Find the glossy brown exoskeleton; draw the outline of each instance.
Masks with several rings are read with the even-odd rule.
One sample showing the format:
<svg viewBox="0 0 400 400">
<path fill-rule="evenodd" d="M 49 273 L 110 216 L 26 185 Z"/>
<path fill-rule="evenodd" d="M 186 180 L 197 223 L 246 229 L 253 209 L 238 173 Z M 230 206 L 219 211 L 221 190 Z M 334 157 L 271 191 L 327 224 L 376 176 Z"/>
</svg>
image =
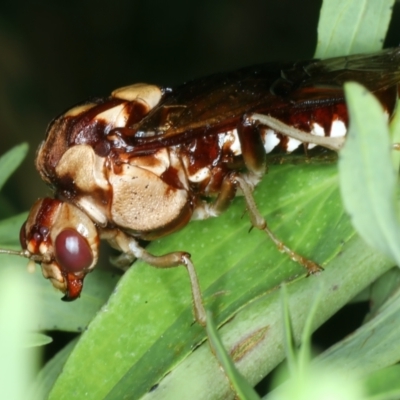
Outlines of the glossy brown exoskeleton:
<svg viewBox="0 0 400 400">
<path fill-rule="evenodd" d="M 345 81 L 358 81 L 377 96 L 387 114 L 392 115 L 398 96 L 400 76 L 400 49 L 391 49 L 374 54 L 342 57 L 320 61 L 315 60 L 293 63 L 270 63 L 195 80 L 174 88 L 138 84 L 115 90 L 110 97 L 91 100 L 76 106 L 57 118 L 50 124 L 46 136 L 37 153 L 36 166 L 42 177 L 54 190 L 54 198 L 38 199 L 21 231 L 22 255 L 40 263 L 45 277 L 51 279 L 53 285 L 65 293 L 64 299 L 71 300 L 79 296 L 85 275 L 96 266 L 99 242 L 102 237 L 122 253 L 118 261 L 121 266 L 128 265 L 137 257 L 156 267 L 167 268 L 179 265 L 185 265 L 190 275 L 196 319 L 202 324 L 206 321 L 196 274 L 189 253 L 175 252 L 161 256 L 153 256 L 138 244 L 137 239 L 152 240 L 165 236 L 183 227 L 191 220 L 216 216 L 226 209 L 237 192 L 244 195 L 252 224 L 267 233 L 281 250 L 306 267 L 310 274 L 319 271 L 318 265 L 293 252 L 275 237 L 258 211 L 251 193 L 266 171 L 266 154 L 277 146 L 290 153 L 306 140 L 308 148 L 318 144 L 339 149 L 347 129 L 348 119 L 342 86 Z M 273 121 L 281 123 L 282 128 L 274 128 Z M 301 132 L 300 138 L 295 135 L 296 129 Z"/>
</svg>

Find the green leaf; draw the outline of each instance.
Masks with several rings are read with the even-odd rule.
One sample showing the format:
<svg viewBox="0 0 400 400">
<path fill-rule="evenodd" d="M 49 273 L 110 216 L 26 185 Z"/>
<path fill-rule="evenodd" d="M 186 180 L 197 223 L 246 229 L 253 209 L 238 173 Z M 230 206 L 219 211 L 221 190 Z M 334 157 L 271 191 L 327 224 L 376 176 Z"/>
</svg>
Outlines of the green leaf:
<svg viewBox="0 0 400 400">
<path fill-rule="evenodd" d="M 376 98 L 360 85 L 355 83 L 346 83 L 345 88 L 346 98 L 350 116 L 350 123 L 348 136 L 344 147 L 340 154 L 339 166 L 341 190 L 345 207 L 351 218 L 354 226 L 367 243 L 380 251 L 388 257 L 395 260 L 400 266 L 400 249 L 398 245 L 400 241 L 400 227 L 395 196 L 397 184 L 397 177 L 392 162 L 392 151 L 388 126 L 381 106 Z"/>
<path fill-rule="evenodd" d="M 27 342 L 25 346 L 28 347 L 37 347 L 42 346 L 48 344 L 52 342 L 52 338 L 50 336 L 40 333 L 35 332 L 33 333 L 29 333 L 27 337 Z"/>
<path fill-rule="evenodd" d="M 210 345 L 213 351 L 225 372 L 235 392 L 235 394 L 238 398 L 248 400 L 259 400 L 260 398 L 254 390 L 238 371 L 226 351 L 219 335 L 215 324 L 210 313 L 207 313 L 207 333 Z"/>
<path fill-rule="evenodd" d="M 398 364 L 385 368 L 381 369 L 369 375 L 363 379 L 365 387 L 367 388 L 367 392 L 369 396 L 367 400 L 398 400 L 400 397 L 400 382 L 399 378 L 400 374 L 400 365 Z"/>
<path fill-rule="evenodd" d="M 65 363 L 76 344 L 78 340 L 78 337 L 70 342 L 62 349 L 50 360 L 46 364 L 39 373 L 35 381 L 34 385 L 31 386 L 30 391 L 32 398 L 38 400 L 47 399 L 52 387 L 53 387 L 54 383 L 62 371 Z"/>
<path fill-rule="evenodd" d="M 37 311 L 34 296 L 26 276 L 21 271 L 0 269 L 0 324 L 1 328 L 0 333 L 0 374 L 1 392 L 2 398 L 9 400 L 19 400 L 29 398 L 28 394 L 28 386 L 34 375 L 38 361 L 38 353 L 33 349 L 25 349 L 31 338 L 29 331 L 33 328 Z"/>
<path fill-rule="evenodd" d="M 318 40 L 315 58 L 325 58 L 360 53 L 373 52 L 381 49 L 384 41 L 389 24 L 395 0 L 324 0 L 321 10 L 318 26 Z"/>
<path fill-rule="evenodd" d="M 314 299 L 310 301 L 310 309 L 301 334 L 301 344 L 300 348 L 297 352 L 295 343 L 288 304 L 288 296 L 286 292 L 286 286 L 282 285 L 282 300 L 283 305 L 285 326 L 284 330 L 287 337 L 286 356 L 287 359 L 284 365 L 279 367 L 277 371 L 274 375 L 273 385 L 274 389 L 263 399 L 275 400 L 288 399 L 297 399 L 318 400 L 327 398 L 347 400 L 364 400 L 362 393 L 362 386 L 360 382 L 350 379 L 349 375 L 345 369 L 340 370 L 333 368 L 329 365 L 319 366 L 316 368 L 311 363 L 311 338 L 314 319 L 318 314 L 318 310 L 321 303 L 322 287 L 314 295 Z"/>
<path fill-rule="evenodd" d="M 381 307 L 400 287 L 400 270 L 398 267 L 394 267 L 383 275 L 373 283 L 369 289 L 369 293 L 368 300 L 370 304 L 370 309 L 365 319 L 367 321 L 373 318 L 376 314 L 380 312 Z"/>
<path fill-rule="evenodd" d="M 240 366 L 239 371 L 254 384 L 285 357 L 283 351 L 281 314 L 278 289 L 281 281 L 287 281 L 296 340 L 300 337 L 305 318 L 309 311 L 309 298 L 322 285 L 324 292 L 324 301 L 319 308 L 313 326 L 318 326 L 363 288 L 390 267 L 390 263 L 368 251 L 359 240 L 355 240 L 352 228 L 341 206 L 335 165 L 301 164 L 272 166 L 269 173 L 256 190 L 255 200 L 272 230 L 291 247 L 322 264 L 327 269 L 317 276 L 307 277 L 303 268 L 278 252 L 263 232 L 254 229 L 249 233 L 250 222 L 243 214 L 245 207 L 243 199 L 238 198 L 226 213 L 219 218 L 193 222 L 183 230 L 151 244 L 148 249 L 156 255 L 177 250 L 190 251 L 197 270 L 207 309 L 212 311 L 218 324 L 226 323 L 220 330 L 229 352 Z M 130 392 L 131 398 L 173 398 L 189 396 L 201 398 L 222 398 L 231 391 L 207 345 L 193 350 L 205 340 L 205 331 L 193 319 L 189 282 L 184 268 L 158 270 L 138 261 L 124 276 L 108 302 L 85 331 L 66 364 L 50 395 L 50 399 L 63 399 L 73 390 L 77 396 L 90 394 L 88 398 L 120 398 Z M 199 376 L 212 380 L 212 385 L 206 384 Z"/>
<path fill-rule="evenodd" d="M 293 376 L 298 372 L 297 367 L 297 352 L 294 335 L 292 322 L 290 314 L 288 294 L 286 288 L 286 286 L 283 282 L 281 291 L 282 313 L 282 318 L 284 329 L 284 339 L 285 349 L 286 363 L 288 368 L 288 372 Z"/>
<path fill-rule="evenodd" d="M 305 400 L 337 399 L 344 400 L 367 400 L 363 393 L 363 388 L 360 382 L 352 378 L 350 374 L 346 374 L 341 370 L 335 369 L 325 365 L 324 368 L 308 368 L 305 374 L 296 376 L 267 395 L 262 399 L 269 400 L 284 400 L 288 399 Z"/>
<path fill-rule="evenodd" d="M 400 360 L 400 348 L 397 344 L 400 339 L 400 291 L 397 291 L 381 308 L 374 318 L 347 337 L 342 341 L 333 346 L 315 360 L 315 365 L 327 365 L 332 368 L 343 369 L 351 373 L 356 376 L 362 376 L 373 372 L 396 363 Z"/>
<path fill-rule="evenodd" d="M 397 106 L 396 111 L 390 123 L 390 127 L 391 139 L 394 144 L 400 144 L 400 102 Z M 400 163 L 400 148 L 395 151 L 392 152 L 392 160 L 395 171 L 399 171 Z"/>
<path fill-rule="evenodd" d="M 26 156 L 28 149 L 28 145 L 25 143 L 23 143 L 10 150 L 0 157 L 0 191 L 6 181 L 11 175 L 18 167 Z"/>
</svg>

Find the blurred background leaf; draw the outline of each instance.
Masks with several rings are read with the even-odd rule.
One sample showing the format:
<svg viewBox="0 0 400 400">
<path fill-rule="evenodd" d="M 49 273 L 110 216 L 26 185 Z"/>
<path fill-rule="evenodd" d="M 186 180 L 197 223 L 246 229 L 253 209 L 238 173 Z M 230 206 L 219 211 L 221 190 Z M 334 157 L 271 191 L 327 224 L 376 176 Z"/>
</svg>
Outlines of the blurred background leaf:
<svg viewBox="0 0 400 400">
<path fill-rule="evenodd" d="M 315 54 L 315 58 L 323 58 L 340 56 L 348 54 L 366 53 L 377 51 L 383 47 L 395 0 L 382 0 L 378 1 L 362 0 L 336 0 L 334 1 L 324 1 L 322 7 L 319 22 L 317 48 Z"/>
</svg>

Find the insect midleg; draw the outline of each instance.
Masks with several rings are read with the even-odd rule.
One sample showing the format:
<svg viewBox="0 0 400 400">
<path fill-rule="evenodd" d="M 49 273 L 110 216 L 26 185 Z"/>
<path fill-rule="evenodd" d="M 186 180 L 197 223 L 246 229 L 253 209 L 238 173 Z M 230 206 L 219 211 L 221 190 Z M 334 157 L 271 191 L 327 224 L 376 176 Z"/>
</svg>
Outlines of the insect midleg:
<svg viewBox="0 0 400 400">
<path fill-rule="evenodd" d="M 253 180 L 260 178 L 266 172 L 266 155 L 259 131 L 259 120 L 252 119 L 252 116 L 245 116 L 242 123 L 238 128 L 238 134 L 242 149 L 243 158 L 246 166 L 249 172 L 246 176 L 239 173 L 232 173 L 229 178 L 242 192 L 245 198 L 252 225 L 261 230 L 264 230 L 280 251 L 288 254 L 290 258 L 303 266 L 307 269 L 309 274 L 316 273 L 322 269 L 318 264 L 298 254 L 292 250 L 276 237 L 273 232 L 269 229 L 266 221 L 259 211 L 254 200 L 252 193 L 254 186 Z"/>
<path fill-rule="evenodd" d="M 274 235 L 274 233 L 269 229 L 266 221 L 259 211 L 254 200 L 251 186 L 239 175 L 232 177 L 242 191 L 245 198 L 248 212 L 253 226 L 261 230 L 264 230 L 280 251 L 286 253 L 292 260 L 297 262 L 307 269 L 309 274 L 313 274 L 322 270 L 322 268 L 316 263 L 298 254 L 288 247 Z"/>
<path fill-rule="evenodd" d="M 141 259 L 150 265 L 157 268 L 170 268 L 180 266 L 184 266 L 188 273 L 190 281 L 191 287 L 194 314 L 197 321 L 200 325 L 205 326 L 206 324 L 206 313 L 204 308 L 200 286 L 193 262 L 191 261 L 190 254 L 185 252 L 173 252 L 159 256 L 155 256 L 142 249 Z"/>
<path fill-rule="evenodd" d="M 140 259 L 152 266 L 158 268 L 170 268 L 180 266 L 184 266 L 188 273 L 190 281 L 192 294 L 193 308 L 194 314 L 197 321 L 200 325 L 205 326 L 206 324 L 206 314 L 203 303 L 201 291 L 198 278 L 192 261 L 189 253 L 183 252 L 174 252 L 158 256 L 153 255 L 140 246 L 135 239 L 119 230 L 103 230 L 101 237 L 108 240 L 113 247 L 123 251 L 122 260 L 124 264 L 127 260 Z"/>
</svg>

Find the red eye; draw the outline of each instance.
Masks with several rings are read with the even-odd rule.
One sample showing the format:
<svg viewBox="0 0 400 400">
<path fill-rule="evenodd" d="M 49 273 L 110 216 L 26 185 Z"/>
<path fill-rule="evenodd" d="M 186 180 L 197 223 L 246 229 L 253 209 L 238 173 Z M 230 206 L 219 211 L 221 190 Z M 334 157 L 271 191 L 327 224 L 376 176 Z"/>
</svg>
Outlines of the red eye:
<svg viewBox="0 0 400 400">
<path fill-rule="evenodd" d="M 72 272 L 81 272 L 90 266 L 93 261 L 93 256 L 89 245 L 85 238 L 76 231 L 72 229 L 64 229 L 57 237 L 55 241 L 55 250 L 56 260 L 65 271 Z"/>
</svg>

